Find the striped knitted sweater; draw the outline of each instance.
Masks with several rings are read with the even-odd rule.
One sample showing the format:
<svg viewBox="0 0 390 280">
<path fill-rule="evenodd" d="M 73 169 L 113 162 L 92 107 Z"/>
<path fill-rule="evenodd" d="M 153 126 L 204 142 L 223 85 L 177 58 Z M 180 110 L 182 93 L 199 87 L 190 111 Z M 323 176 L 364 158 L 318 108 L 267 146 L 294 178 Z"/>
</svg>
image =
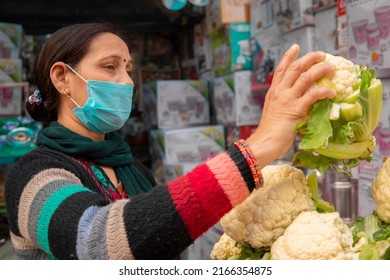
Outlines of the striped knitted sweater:
<svg viewBox="0 0 390 280">
<path fill-rule="evenodd" d="M 219 221 L 222 216 L 249 196 L 254 187 L 253 178 L 244 158 L 237 148 L 233 147 L 200 165 L 191 172 L 164 185 L 157 185 L 150 192 L 128 198 L 122 195 L 112 184 L 101 168 L 93 163 L 58 152 L 45 147 L 40 147 L 20 159 L 7 178 L 6 187 L 6 203 L 13 246 L 20 257 L 27 259 L 174 259 L 197 238 Z M 151 180 L 149 171 L 140 164 L 136 165 Z"/>
</svg>

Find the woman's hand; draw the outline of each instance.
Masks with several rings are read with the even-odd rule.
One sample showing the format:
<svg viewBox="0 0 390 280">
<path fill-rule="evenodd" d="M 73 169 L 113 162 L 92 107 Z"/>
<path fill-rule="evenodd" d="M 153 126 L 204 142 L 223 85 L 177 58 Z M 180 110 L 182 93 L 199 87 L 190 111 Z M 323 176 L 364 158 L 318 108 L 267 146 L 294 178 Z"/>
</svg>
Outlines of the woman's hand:
<svg viewBox="0 0 390 280">
<path fill-rule="evenodd" d="M 323 61 L 325 57 L 325 53 L 321 52 L 309 52 L 297 60 L 300 49 L 298 45 L 294 44 L 290 49 L 286 51 L 282 59 L 275 70 L 272 83 L 267 93 L 260 123 L 257 129 L 247 140 L 261 167 L 263 167 L 286 153 L 293 143 L 295 136 L 295 125 L 306 116 L 311 105 L 318 100 L 326 98 L 332 98 L 337 94 L 334 90 L 324 87 L 311 87 L 315 82 L 321 78 L 332 73 L 336 69 L 333 65 L 319 62 Z M 318 64 L 315 67 L 309 68 L 315 64 Z"/>
</svg>

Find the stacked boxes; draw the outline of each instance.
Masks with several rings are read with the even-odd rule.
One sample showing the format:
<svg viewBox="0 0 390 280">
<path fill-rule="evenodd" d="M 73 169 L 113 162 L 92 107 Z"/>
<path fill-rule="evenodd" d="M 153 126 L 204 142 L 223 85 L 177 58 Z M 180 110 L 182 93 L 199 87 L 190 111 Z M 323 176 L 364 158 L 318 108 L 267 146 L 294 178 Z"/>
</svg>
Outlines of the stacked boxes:
<svg viewBox="0 0 390 280">
<path fill-rule="evenodd" d="M 5 83 L 16 83 L 22 81 L 22 62 L 19 56 L 21 48 L 22 35 L 23 27 L 19 24 L 0 22 L 0 84 Z M 21 114 L 22 108 L 22 87 L 14 88 L 0 88 L 0 117 L 11 116 L 17 116 Z"/>
<path fill-rule="evenodd" d="M 371 68 L 382 69 L 390 68 L 390 5 L 389 1 L 379 0 L 349 0 L 347 3 L 349 41 L 348 48 L 348 55 L 351 60 L 358 64 L 364 64 Z"/>
<path fill-rule="evenodd" d="M 260 95 L 254 93 L 251 89 L 252 71 L 238 71 L 222 77 L 218 77 L 214 79 L 214 93 L 213 95 L 215 107 L 215 111 L 217 123 L 227 125 L 243 126 L 250 125 L 257 125 L 259 122 L 261 114 L 261 104 Z"/>
<path fill-rule="evenodd" d="M 18 87 L 4 88 L 0 87 L 0 117 L 19 116 L 22 112 L 22 98 L 23 92 L 22 87 Z M 22 63 L 21 59 L 15 58 L 9 58 L 7 59 L 0 59 L 0 84 L 5 83 L 16 83 L 22 81 Z"/>
<path fill-rule="evenodd" d="M 209 87 L 207 82 L 200 80 L 160 80 L 143 85 L 143 97 L 142 106 L 146 121 L 149 120 L 148 127 L 152 127 L 156 126 L 160 129 L 173 129 L 191 126 L 209 124 L 210 120 L 209 97 Z"/>
<path fill-rule="evenodd" d="M 225 139 L 223 126 L 219 125 L 213 126 L 201 126 L 197 127 L 167 130 L 152 130 L 150 134 L 151 149 L 151 153 L 153 165 L 152 168 L 158 180 L 164 182 L 168 179 L 174 179 L 174 176 L 180 176 L 187 172 L 192 170 L 196 166 L 221 152 L 225 151 Z"/>
<path fill-rule="evenodd" d="M 313 15 L 312 10 L 313 0 L 274 0 L 274 11 L 276 18 L 277 23 L 281 31 L 282 32 L 286 32 L 308 24 L 313 24 Z"/>
<path fill-rule="evenodd" d="M 232 23 L 222 27 L 210 35 L 213 59 L 213 64 L 214 74 L 216 77 L 228 74 L 234 71 L 245 70 L 250 70 L 252 67 L 250 44 L 250 23 Z"/>
<path fill-rule="evenodd" d="M 22 26 L 19 24 L 0 22 L 0 59 L 18 58 L 20 53 L 22 37 Z"/>
</svg>

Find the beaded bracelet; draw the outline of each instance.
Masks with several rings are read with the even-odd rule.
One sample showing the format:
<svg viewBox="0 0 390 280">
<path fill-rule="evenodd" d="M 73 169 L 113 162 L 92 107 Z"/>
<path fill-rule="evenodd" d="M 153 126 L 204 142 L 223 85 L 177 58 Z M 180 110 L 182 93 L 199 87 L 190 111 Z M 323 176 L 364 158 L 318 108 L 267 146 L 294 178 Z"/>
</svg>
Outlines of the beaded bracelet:
<svg viewBox="0 0 390 280">
<path fill-rule="evenodd" d="M 261 188 L 263 185 L 263 178 L 262 174 L 261 169 L 249 146 L 245 140 L 241 139 L 233 144 L 239 149 L 241 153 L 244 157 L 248 165 L 251 170 L 254 180 L 256 189 Z"/>
</svg>

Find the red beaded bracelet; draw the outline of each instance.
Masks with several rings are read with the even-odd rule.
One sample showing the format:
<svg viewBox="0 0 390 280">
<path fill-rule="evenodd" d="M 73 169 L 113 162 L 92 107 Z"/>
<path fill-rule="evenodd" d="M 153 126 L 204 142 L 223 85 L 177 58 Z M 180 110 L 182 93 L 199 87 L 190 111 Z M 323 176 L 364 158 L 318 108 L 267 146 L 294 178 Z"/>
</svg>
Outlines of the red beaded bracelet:
<svg viewBox="0 0 390 280">
<path fill-rule="evenodd" d="M 249 146 L 245 140 L 241 139 L 233 144 L 239 149 L 241 153 L 244 157 L 248 165 L 251 170 L 254 180 L 255 186 L 256 189 L 261 188 L 263 185 L 263 178 L 262 174 L 261 169 L 256 158 L 254 156 Z"/>
</svg>

